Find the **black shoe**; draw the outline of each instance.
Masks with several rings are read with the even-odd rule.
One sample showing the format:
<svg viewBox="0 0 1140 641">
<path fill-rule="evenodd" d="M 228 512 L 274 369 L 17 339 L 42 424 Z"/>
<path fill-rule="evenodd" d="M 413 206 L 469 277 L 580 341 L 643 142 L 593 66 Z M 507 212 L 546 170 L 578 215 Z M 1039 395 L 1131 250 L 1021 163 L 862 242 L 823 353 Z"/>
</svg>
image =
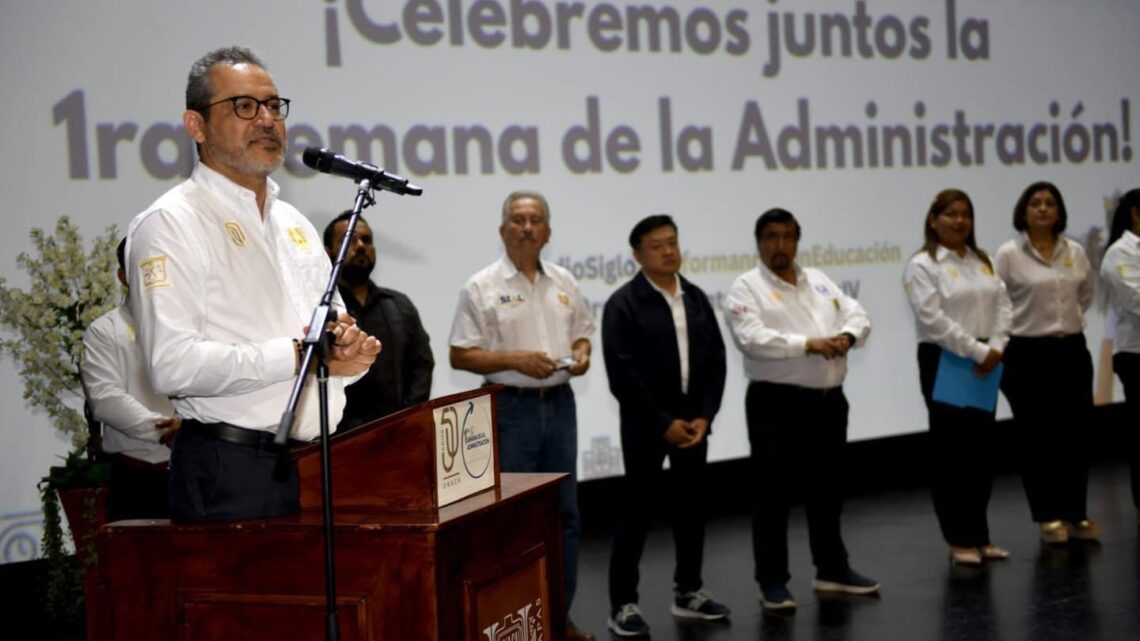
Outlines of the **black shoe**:
<svg viewBox="0 0 1140 641">
<path fill-rule="evenodd" d="M 617 635 L 624 637 L 630 637 L 645 636 L 649 634 L 649 627 L 643 618 L 636 603 L 627 603 L 612 612 L 607 622 L 608 628 Z"/>
<path fill-rule="evenodd" d="M 764 609 L 776 611 L 795 609 L 796 603 L 792 594 L 787 588 L 785 583 L 772 586 L 761 586 L 761 604 Z"/>
<path fill-rule="evenodd" d="M 714 599 L 712 595 L 700 589 L 699 591 L 676 594 L 671 607 L 671 612 L 675 617 L 708 620 L 725 619 L 730 613 L 730 609 Z"/>
<path fill-rule="evenodd" d="M 880 589 L 880 584 L 876 581 L 860 574 L 848 568 L 842 572 L 833 574 L 819 574 L 813 581 L 813 589 L 822 592 L 834 592 L 858 595 L 863 595 L 875 593 Z"/>
</svg>

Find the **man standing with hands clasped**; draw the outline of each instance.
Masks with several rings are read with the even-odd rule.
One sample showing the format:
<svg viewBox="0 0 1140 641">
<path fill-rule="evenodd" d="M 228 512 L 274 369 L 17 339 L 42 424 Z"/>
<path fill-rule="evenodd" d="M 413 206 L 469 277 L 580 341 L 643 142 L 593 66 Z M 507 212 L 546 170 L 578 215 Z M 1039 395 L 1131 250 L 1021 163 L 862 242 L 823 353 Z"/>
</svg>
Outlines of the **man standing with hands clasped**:
<svg viewBox="0 0 1140 641">
<path fill-rule="evenodd" d="M 861 346 L 870 331 L 870 319 L 862 307 L 819 270 L 799 268 L 795 260 L 801 229 L 794 216 L 784 209 L 771 209 L 758 218 L 754 232 L 762 264 L 735 279 L 726 302 L 726 317 L 735 343 L 743 354 L 745 373 L 750 382 L 746 396 L 746 413 L 754 478 L 758 487 L 753 512 L 753 546 L 762 607 L 771 610 L 793 609 L 796 601 L 788 588 L 787 526 L 792 488 L 798 484 L 804 488 L 811 554 L 817 570 L 813 585 L 816 591 L 868 594 L 878 591 L 880 584 L 851 570 L 840 532 L 843 483 L 843 452 L 846 442 L 849 406 L 841 386 L 846 374 L 846 354 L 852 347 Z"/>
<path fill-rule="evenodd" d="M 711 620 L 727 618 L 730 610 L 702 589 L 701 575 L 705 526 L 704 499 L 709 489 L 705 475 L 711 422 L 720 407 L 725 381 L 725 348 L 713 308 L 702 290 L 679 275 L 681 260 L 677 228 L 669 215 L 652 215 L 637 223 L 628 238 L 641 271 L 608 298 L 603 317 L 603 348 L 610 389 L 620 405 L 622 453 L 625 471 L 623 507 L 612 546 L 609 573 L 611 612 L 607 625 L 618 636 L 642 636 L 650 632 L 638 606 L 639 563 L 656 503 L 669 501 L 676 551 L 672 613 L 679 618 Z M 665 487 L 662 462 L 669 457 L 672 483 Z"/>
<path fill-rule="evenodd" d="M 450 360 L 452 367 L 484 375 L 488 382 L 505 385 L 497 394 L 499 453 L 502 472 L 560 472 L 572 475 L 560 486 L 565 582 L 565 606 L 568 613 L 575 592 L 580 525 L 577 495 L 577 431 L 575 398 L 569 380 L 586 372 L 590 364 L 591 343 L 588 338 L 596 328 L 573 276 L 563 267 L 541 260 L 541 252 L 551 236 L 550 209 L 544 196 L 534 191 L 516 191 L 507 196 L 502 208 L 502 220 L 499 230 L 506 254 L 471 277 L 461 291 L 450 336 Z M 566 638 L 570 641 L 593 640 L 594 636 L 580 632 L 568 619 Z"/>
</svg>

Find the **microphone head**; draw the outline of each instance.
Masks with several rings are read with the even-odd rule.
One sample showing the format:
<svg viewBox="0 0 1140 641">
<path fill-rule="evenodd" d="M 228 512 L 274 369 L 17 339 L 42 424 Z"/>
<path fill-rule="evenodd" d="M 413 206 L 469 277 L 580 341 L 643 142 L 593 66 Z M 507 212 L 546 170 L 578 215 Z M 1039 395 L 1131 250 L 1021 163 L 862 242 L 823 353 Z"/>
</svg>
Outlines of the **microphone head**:
<svg viewBox="0 0 1140 641">
<path fill-rule="evenodd" d="M 327 149 L 310 146 L 305 148 L 302 155 L 302 160 L 303 164 L 320 172 L 324 173 L 328 173 L 331 167 L 333 158 L 335 154 Z"/>
</svg>

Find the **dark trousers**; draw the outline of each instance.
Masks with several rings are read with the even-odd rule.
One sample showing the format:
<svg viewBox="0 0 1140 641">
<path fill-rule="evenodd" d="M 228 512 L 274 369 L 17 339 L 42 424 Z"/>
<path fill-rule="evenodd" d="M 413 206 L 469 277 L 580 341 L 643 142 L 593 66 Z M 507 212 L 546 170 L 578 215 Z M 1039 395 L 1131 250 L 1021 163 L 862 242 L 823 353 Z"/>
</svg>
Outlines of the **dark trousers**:
<svg viewBox="0 0 1140 641">
<path fill-rule="evenodd" d="M 788 569 L 787 528 L 793 487 L 803 487 L 811 554 L 819 575 L 839 574 L 847 569 L 847 553 L 841 537 L 840 521 L 843 499 L 843 452 L 846 440 L 849 407 L 841 387 L 824 390 L 762 382 L 751 382 L 746 393 L 746 417 L 751 448 L 750 464 L 757 489 L 753 507 L 752 536 L 756 579 L 761 586 L 782 585 L 791 578 Z"/>
<path fill-rule="evenodd" d="M 638 603 L 639 564 L 648 530 L 655 514 L 661 510 L 661 503 L 668 503 L 664 510 L 671 516 L 676 562 L 673 580 L 675 592 L 682 594 L 698 590 L 702 587 L 701 575 L 705 529 L 705 513 L 703 499 L 705 493 L 708 443 L 707 438 L 698 445 L 683 449 L 668 445 L 663 438 L 627 437 L 623 432 L 622 453 L 626 471 L 623 481 L 623 498 L 617 528 L 612 545 L 609 569 L 609 591 L 611 607 L 616 608 L 628 603 Z M 667 476 L 661 467 L 667 455 L 671 471 Z"/>
<path fill-rule="evenodd" d="M 185 424 L 174 439 L 171 456 L 169 494 L 171 518 L 176 521 L 228 520 L 269 517 L 300 511 L 298 474 L 295 462 L 287 463 L 278 478 L 278 454 L 274 450 L 218 440 L 185 428 Z"/>
<path fill-rule="evenodd" d="M 1128 455 L 1131 469 L 1132 494 L 1135 508 L 1140 509 L 1140 353 L 1121 352 L 1115 354 L 1113 358 L 1114 371 L 1120 379 L 1124 388 L 1126 403 L 1126 423 Z"/>
<path fill-rule="evenodd" d="M 921 388 L 928 411 L 931 449 L 930 460 L 932 498 L 943 536 L 949 545 L 960 547 L 980 547 L 990 543 L 986 510 L 991 495 L 992 463 L 986 442 L 994 437 L 994 413 L 971 408 L 958 408 L 931 399 L 942 349 L 931 343 L 919 343 L 918 356 Z"/>
<path fill-rule="evenodd" d="M 154 464 L 132 458 L 122 454 L 114 453 L 110 455 L 110 475 L 108 487 L 108 515 L 110 521 L 133 519 L 169 519 L 168 494 L 169 476 L 166 463 Z"/>
<path fill-rule="evenodd" d="M 1060 337 L 1012 337 L 1003 355 L 1004 370 L 1001 387 L 1012 408 L 1019 447 L 1022 478 L 1033 520 L 1039 522 L 1060 520 L 1078 522 L 1087 518 L 1086 502 L 1089 461 L 1088 429 L 1092 407 L 1093 366 L 1083 334 Z"/>
<path fill-rule="evenodd" d="M 562 520 L 565 604 L 568 613 L 576 589 L 580 525 L 576 481 L 577 456 L 576 404 L 572 389 L 568 383 L 557 387 L 547 388 L 540 394 L 532 390 L 505 388 L 498 392 L 496 399 L 497 403 L 500 468 L 502 472 L 553 472 L 568 473 L 572 476 L 560 485 L 560 504 Z"/>
</svg>

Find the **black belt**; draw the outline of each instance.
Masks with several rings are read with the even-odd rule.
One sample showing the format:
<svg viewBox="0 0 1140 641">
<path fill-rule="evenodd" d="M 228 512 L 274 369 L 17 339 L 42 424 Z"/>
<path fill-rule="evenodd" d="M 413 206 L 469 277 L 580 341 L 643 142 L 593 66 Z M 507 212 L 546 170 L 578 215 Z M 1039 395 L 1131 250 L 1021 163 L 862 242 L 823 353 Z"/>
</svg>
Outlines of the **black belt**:
<svg viewBox="0 0 1140 641">
<path fill-rule="evenodd" d="M 505 386 L 499 391 L 502 393 L 512 394 L 518 396 L 531 396 L 543 398 L 565 392 L 570 390 L 570 383 L 563 383 L 563 384 L 544 387 L 525 387 Z"/>
<path fill-rule="evenodd" d="M 265 449 L 273 446 L 275 434 L 267 431 L 244 428 L 223 422 L 213 423 L 204 423 L 191 419 L 183 419 L 181 423 L 181 430 L 187 430 L 204 437 L 250 447 L 255 447 Z M 289 438 L 288 445 L 300 445 L 304 442 Z"/>
<path fill-rule="evenodd" d="M 814 388 L 791 384 L 766 381 L 750 381 L 749 386 L 792 395 L 803 396 L 807 396 L 826 397 L 843 393 L 842 385 L 829 388 Z"/>
</svg>

